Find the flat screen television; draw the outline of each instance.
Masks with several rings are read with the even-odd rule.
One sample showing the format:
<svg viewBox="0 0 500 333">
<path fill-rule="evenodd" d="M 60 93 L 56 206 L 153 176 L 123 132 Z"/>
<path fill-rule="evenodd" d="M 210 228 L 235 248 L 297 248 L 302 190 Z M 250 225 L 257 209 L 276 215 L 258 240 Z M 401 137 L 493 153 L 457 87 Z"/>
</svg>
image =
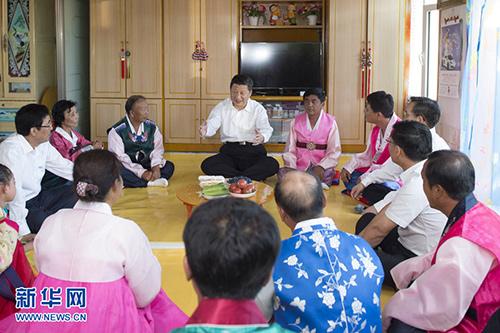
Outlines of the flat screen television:
<svg viewBox="0 0 500 333">
<path fill-rule="evenodd" d="M 242 42 L 240 52 L 240 74 L 245 74 L 250 76 L 254 82 L 254 94 L 261 95 L 299 95 L 300 92 L 309 88 L 319 87 L 323 88 L 323 76 L 324 76 L 322 43 L 318 42 Z"/>
</svg>

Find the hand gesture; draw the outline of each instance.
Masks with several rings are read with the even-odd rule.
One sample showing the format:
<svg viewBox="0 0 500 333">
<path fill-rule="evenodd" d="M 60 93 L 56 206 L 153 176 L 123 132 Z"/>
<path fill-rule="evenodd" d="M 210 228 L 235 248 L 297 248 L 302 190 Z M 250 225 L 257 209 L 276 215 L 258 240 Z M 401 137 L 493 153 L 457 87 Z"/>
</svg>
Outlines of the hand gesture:
<svg viewBox="0 0 500 333">
<path fill-rule="evenodd" d="M 207 132 L 207 123 L 205 120 L 199 128 L 199 133 L 202 138 L 204 138 L 206 136 Z"/>
<path fill-rule="evenodd" d="M 256 129 L 255 131 L 256 135 L 254 139 L 254 145 L 262 144 L 264 141 L 264 137 L 260 132 L 260 130 Z"/>
<path fill-rule="evenodd" d="M 152 172 L 152 171 L 147 170 L 142 174 L 141 178 L 147 181 L 151 181 L 153 173 Z"/>
<path fill-rule="evenodd" d="M 351 197 L 355 199 L 358 199 L 362 193 L 365 188 L 365 187 L 360 181 L 357 185 L 352 188 L 351 193 Z"/>
<path fill-rule="evenodd" d="M 96 140 L 97 141 L 92 142 L 93 149 L 103 149 L 103 145 L 100 141 Z"/>
<path fill-rule="evenodd" d="M 349 182 L 351 178 L 351 174 L 344 168 L 343 168 L 340 174 L 341 179 L 344 183 L 348 183 Z"/>
<path fill-rule="evenodd" d="M 312 170 L 313 174 L 322 182 L 323 182 L 325 170 L 324 168 L 318 165 L 316 166 L 314 166 Z"/>
<path fill-rule="evenodd" d="M 161 177 L 160 168 L 160 167 L 161 166 L 157 165 L 153 167 L 152 168 L 151 170 L 152 174 L 151 181 L 153 181 Z"/>
</svg>

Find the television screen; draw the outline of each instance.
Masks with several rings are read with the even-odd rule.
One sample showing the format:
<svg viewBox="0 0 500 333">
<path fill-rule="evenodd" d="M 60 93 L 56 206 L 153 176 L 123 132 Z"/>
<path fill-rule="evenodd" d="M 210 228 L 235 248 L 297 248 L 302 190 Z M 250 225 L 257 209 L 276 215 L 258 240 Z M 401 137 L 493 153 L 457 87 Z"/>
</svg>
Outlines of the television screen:
<svg viewBox="0 0 500 333">
<path fill-rule="evenodd" d="M 264 93 L 269 90 L 281 90 L 298 92 L 299 91 L 314 87 L 323 87 L 323 65 L 322 44 L 318 42 L 260 42 L 246 43 L 241 43 L 240 58 L 240 74 L 245 74 L 250 76 L 254 81 L 254 93 Z"/>
</svg>

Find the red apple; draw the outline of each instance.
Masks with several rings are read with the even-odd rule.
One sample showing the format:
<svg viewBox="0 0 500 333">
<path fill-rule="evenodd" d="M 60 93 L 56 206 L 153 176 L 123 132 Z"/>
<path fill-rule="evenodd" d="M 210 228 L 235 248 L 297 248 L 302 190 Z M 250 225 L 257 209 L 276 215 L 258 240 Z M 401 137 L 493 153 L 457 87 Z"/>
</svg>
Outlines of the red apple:
<svg viewBox="0 0 500 333">
<path fill-rule="evenodd" d="M 240 189 L 236 183 L 232 184 L 231 184 L 229 188 L 229 191 L 235 193 L 236 190 L 240 190 Z"/>
<path fill-rule="evenodd" d="M 253 184 L 249 184 L 243 189 L 243 193 L 247 194 L 252 193 L 255 191 L 254 185 Z"/>
<path fill-rule="evenodd" d="M 231 192 L 236 194 L 240 194 L 242 193 L 242 189 L 238 188 L 240 187 L 235 187 L 234 190 L 231 191 Z"/>
<path fill-rule="evenodd" d="M 247 181 L 244 179 L 239 179 L 237 183 L 237 184 L 240 189 L 244 189 L 247 185 Z"/>
</svg>

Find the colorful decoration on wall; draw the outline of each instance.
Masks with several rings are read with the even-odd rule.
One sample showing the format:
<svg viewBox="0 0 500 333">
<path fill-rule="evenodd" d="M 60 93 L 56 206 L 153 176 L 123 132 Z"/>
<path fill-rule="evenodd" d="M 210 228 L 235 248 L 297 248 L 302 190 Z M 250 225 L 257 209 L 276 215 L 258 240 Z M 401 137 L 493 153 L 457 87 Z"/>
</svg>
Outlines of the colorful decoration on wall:
<svg viewBox="0 0 500 333">
<path fill-rule="evenodd" d="M 7 5 L 8 23 L 8 61 L 9 75 L 12 77 L 30 77 L 30 56 L 29 15 L 29 0 L 9 0 Z"/>
<path fill-rule="evenodd" d="M 204 42 L 198 41 L 196 41 L 195 44 L 195 49 L 193 53 L 192 54 L 192 59 L 195 60 L 203 61 L 207 61 L 209 56 L 205 48 Z"/>
</svg>

